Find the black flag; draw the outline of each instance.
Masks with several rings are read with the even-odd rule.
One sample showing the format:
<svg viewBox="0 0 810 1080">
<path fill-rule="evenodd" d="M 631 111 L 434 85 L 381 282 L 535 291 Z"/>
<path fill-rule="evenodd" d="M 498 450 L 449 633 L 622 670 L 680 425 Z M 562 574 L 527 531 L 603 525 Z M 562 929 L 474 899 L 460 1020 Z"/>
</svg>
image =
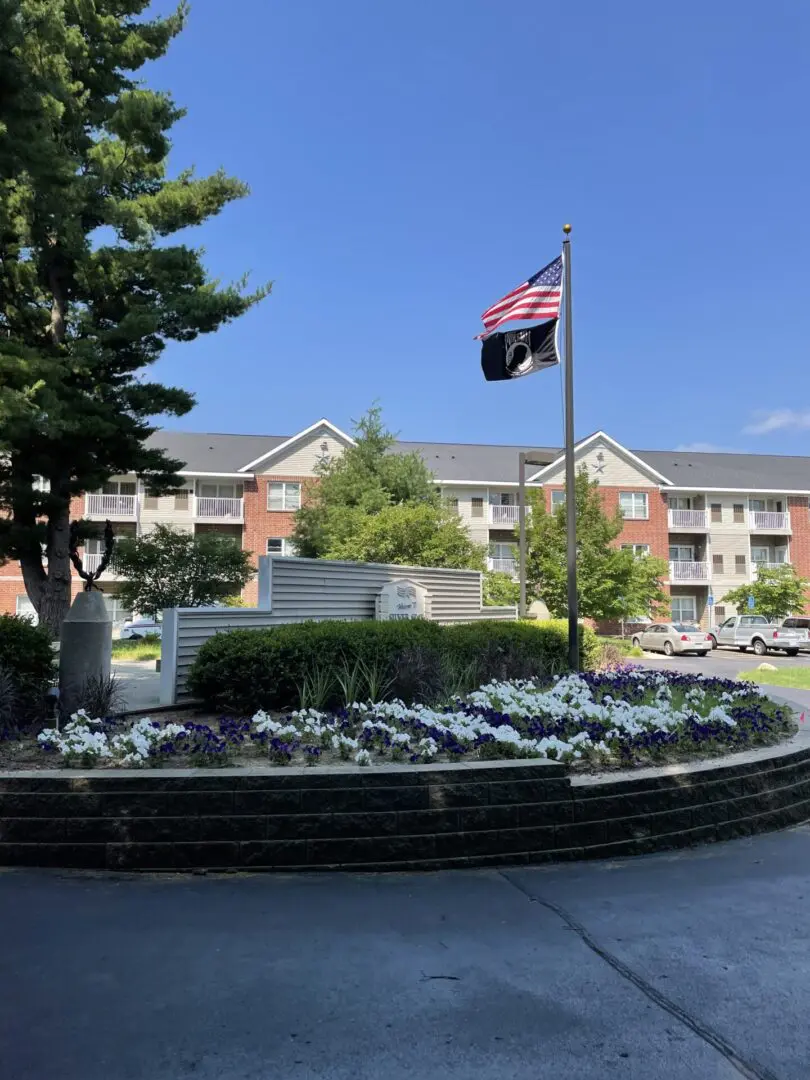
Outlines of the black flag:
<svg viewBox="0 0 810 1080">
<path fill-rule="evenodd" d="M 490 334 L 482 343 L 481 364 L 486 381 L 494 381 L 512 379 L 559 364 L 559 357 L 556 340 L 558 320 L 556 318 L 539 325 L 521 330 Z"/>
</svg>

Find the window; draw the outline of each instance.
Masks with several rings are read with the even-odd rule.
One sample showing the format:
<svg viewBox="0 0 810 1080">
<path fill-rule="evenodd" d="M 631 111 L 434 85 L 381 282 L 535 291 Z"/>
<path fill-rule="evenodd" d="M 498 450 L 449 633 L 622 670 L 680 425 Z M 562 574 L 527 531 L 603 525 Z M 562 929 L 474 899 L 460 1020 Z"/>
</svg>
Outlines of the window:
<svg viewBox="0 0 810 1080">
<path fill-rule="evenodd" d="M 101 493 L 107 495 L 117 495 L 134 496 L 136 493 L 136 483 L 133 481 L 109 481 L 104 483 L 101 489 Z"/>
<path fill-rule="evenodd" d="M 746 556 L 743 554 L 735 556 L 735 574 L 746 574 Z"/>
<path fill-rule="evenodd" d="M 766 500 L 762 499 L 757 499 L 751 498 L 749 501 L 749 509 L 754 512 L 766 512 Z"/>
<path fill-rule="evenodd" d="M 459 513 L 459 499 L 456 497 L 451 497 L 446 500 L 447 507 L 452 513 L 457 514 Z"/>
<path fill-rule="evenodd" d="M 648 512 L 648 497 L 646 493 L 642 492 L 620 492 L 619 499 L 620 510 L 625 518 L 636 519 L 647 519 L 649 515 Z"/>
<path fill-rule="evenodd" d="M 739 619 L 740 626 L 753 626 L 768 625 L 768 620 L 763 616 L 744 616 Z"/>
<path fill-rule="evenodd" d="M 269 555 L 275 555 L 294 556 L 297 554 L 295 546 L 291 540 L 287 538 L 267 538 L 266 545 L 266 553 Z"/>
<path fill-rule="evenodd" d="M 744 524 L 745 522 L 745 509 L 744 504 L 733 504 L 733 523 Z"/>
<path fill-rule="evenodd" d="M 695 562 L 695 556 L 694 547 L 690 545 L 669 545 L 669 560 L 675 562 Z"/>
<path fill-rule="evenodd" d="M 24 617 L 35 624 L 38 624 L 38 616 L 34 606 L 27 594 L 18 594 L 16 597 L 16 615 Z"/>
<path fill-rule="evenodd" d="M 290 482 L 271 482 L 268 486 L 268 501 L 267 506 L 268 510 L 299 510 L 301 503 L 301 484 Z"/>
<path fill-rule="evenodd" d="M 117 625 L 130 620 L 132 617 L 132 611 L 124 607 L 122 602 L 118 597 L 113 594 L 105 593 L 103 596 L 105 606 L 111 617 L 113 624 Z"/>
<path fill-rule="evenodd" d="M 720 623 L 724 621 L 726 616 L 726 610 L 724 605 L 714 607 L 714 623 Z"/>
<path fill-rule="evenodd" d="M 722 513 L 722 504 L 718 503 L 712 503 L 710 509 L 711 523 L 722 523 L 723 518 Z"/>
<path fill-rule="evenodd" d="M 507 542 L 502 542 L 494 541 L 489 543 L 489 553 L 492 558 L 503 559 L 516 559 L 517 549 L 515 544 Z"/>
<path fill-rule="evenodd" d="M 565 490 L 551 490 L 551 508 L 553 512 L 557 507 L 565 505 Z"/>
<path fill-rule="evenodd" d="M 670 495 L 668 498 L 668 505 L 669 509 L 678 510 L 692 510 L 692 497 L 674 496 Z"/>
<path fill-rule="evenodd" d="M 622 544 L 621 546 L 622 550 L 632 550 L 634 555 L 638 557 L 642 556 L 646 556 L 650 554 L 650 545 L 641 543 L 634 544 Z"/>
<path fill-rule="evenodd" d="M 50 492 L 50 480 L 40 476 L 34 476 L 32 486 L 35 491 L 42 493 L 46 493 Z"/>
<path fill-rule="evenodd" d="M 471 517 L 476 518 L 482 518 L 484 515 L 484 501 L 482 497 L 471 497 Z"/>
<path fill-rule="evenodd" d="M 238 499 L 242 497 L 243 491 L 241 483 L 215 483 L 208 482 L 200 484 L 199 489 L 200 498 Z"/>
<path fill-rule="evenodd" d="M 495 493 L 490 495 L 490 505 L 507 506 L 517 505 L 517 496 L 513 493 L 502 493 Z"/>
<path fill-rule="evenodd" d="M 723 554 L 713 554 L 712 559 L 712 563 L 713 571 L 722 574 L 724 569 L 724 558 Z"/>
<path fill-rule="evenodd" d="M 158 497 L 153 495 L 144 495 L 144 509 L 147 510 L 153 510 L 153 511 L 158 509 Z"/>
<path fill-rule="evenodd" d="M 174 494 L 174 507 L 175 511 L 188 511 L 189 507 L 189 491 L 179 491 Z"/>
<path fill-rule="evenodd" d="M 720 628 L 723 629 L 730 629 L 734 627 L 735 623 L 735 617 L 731 617 L 725 621 Z"/>
<path fill-rule="evenodd" d="M 673 623 L 688 622 L 697 622 L 697 605 L 695 597 L 686 595 L 679 596 L 673 595 L 671 598 L 671 617 Z"/>
</svg>

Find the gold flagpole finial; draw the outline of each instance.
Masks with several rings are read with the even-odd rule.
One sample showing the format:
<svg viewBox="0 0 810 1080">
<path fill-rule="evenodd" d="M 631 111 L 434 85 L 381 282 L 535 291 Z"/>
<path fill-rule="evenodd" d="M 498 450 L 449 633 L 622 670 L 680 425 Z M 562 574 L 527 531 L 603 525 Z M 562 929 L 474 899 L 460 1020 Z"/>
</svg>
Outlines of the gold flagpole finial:
<svg viewBox="0 0 810 1080">
<path fill-rule="evenodd" d="M 571 233 L 572 229 L 572 228 L 571 224 L 567 223 L 563 225 L 563 232 L 567 235 Z"/>
</svg>

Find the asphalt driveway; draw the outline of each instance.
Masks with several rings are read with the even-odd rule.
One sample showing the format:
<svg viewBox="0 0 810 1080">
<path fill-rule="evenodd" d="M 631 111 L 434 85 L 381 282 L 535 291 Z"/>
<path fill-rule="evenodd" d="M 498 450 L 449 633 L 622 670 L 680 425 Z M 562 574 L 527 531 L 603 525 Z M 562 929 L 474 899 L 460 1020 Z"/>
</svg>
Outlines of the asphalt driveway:
<svg viewBox="0 0 810 1080">
<path fill-rule="evenodd" d="M 3 1080 L 295 1080 L 299 1079 L 600 1080 L 614 1076 L 634 1080 L 807 1080 L 810 1064 L 807 994 L 810 984 L 810 827 L 685 853 L 547 868 L 409 875 L 295 875 L 166 878 L 9 871 L 0 874 L 0 923 L 4 928 L 0 962 L 0 1058 Z"/>
</svg>

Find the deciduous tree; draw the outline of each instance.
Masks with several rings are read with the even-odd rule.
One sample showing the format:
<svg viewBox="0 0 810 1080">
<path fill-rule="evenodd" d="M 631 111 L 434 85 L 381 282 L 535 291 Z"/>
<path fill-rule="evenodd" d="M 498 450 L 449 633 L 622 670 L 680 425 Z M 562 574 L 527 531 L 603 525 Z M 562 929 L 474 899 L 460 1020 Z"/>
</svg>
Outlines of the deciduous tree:
<svg viewBox="0 0 810 1080">
<path fill-rule="evenodd" d="M 723 603 L 731 604 L 740 612 L 748 612 L 748 597 L 753 596 L 755 604 L 753 611 L 771 620 L 781 619 L 790 614 L 798 614 L 805 611 L 807 604 L 806 595 L 810 581 L 799 576 L 793 566 L 787 564 L 776 567 L 758 567 L 756 579 L 752 584 L 739 586 L 723 595 Z"/>
</svg>

